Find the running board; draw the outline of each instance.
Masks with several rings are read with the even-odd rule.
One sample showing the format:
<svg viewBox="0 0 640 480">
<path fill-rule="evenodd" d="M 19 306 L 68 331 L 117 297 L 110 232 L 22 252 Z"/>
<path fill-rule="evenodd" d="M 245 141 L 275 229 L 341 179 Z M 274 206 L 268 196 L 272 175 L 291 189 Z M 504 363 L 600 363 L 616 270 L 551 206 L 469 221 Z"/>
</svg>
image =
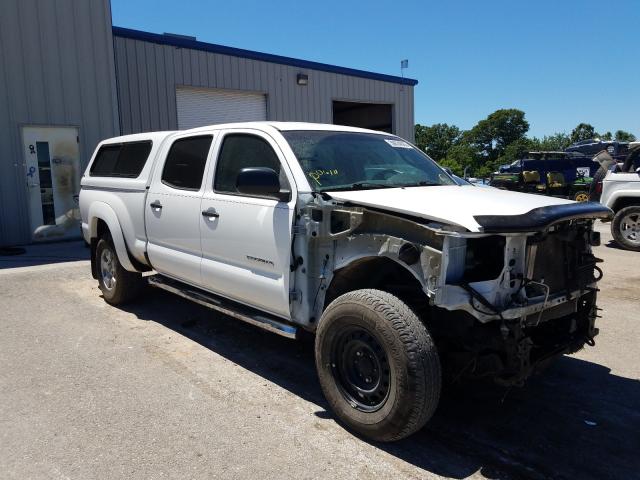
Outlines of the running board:
<svg viewBox="0 0 640 480">
<path fill-rule="evenodd" d="M 218 296 L 157 274 L 147 277 L 149 284 L 154 287 L 162 289 L 224 314 L 235 318 L 290 339 L 296 339 L 297 327 L 289 324 L 275 317 Z"/>
</svg>

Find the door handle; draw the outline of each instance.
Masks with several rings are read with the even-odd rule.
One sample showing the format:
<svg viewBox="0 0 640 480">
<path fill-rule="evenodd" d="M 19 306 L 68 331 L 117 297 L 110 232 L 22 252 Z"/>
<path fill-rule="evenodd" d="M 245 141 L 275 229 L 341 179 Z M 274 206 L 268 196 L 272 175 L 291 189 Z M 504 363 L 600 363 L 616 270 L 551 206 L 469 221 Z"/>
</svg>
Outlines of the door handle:
<svg viewBox="0 0 640 480">
<path fill-rule="evenodd" d="M 150 204 L 150 207 L 154 210 L 161 210 L 162 208 L 162 204 L 159 202 L 161 201 L 156 200 Z"/>
<path fill-rule="evenodd" d="M 218 218 L 219 216 L 219 214 L 213 209 L 207 209 L 209 210 L 202 211 L 202 215 L 207 218 L 209 219 Z"/>
</svg>

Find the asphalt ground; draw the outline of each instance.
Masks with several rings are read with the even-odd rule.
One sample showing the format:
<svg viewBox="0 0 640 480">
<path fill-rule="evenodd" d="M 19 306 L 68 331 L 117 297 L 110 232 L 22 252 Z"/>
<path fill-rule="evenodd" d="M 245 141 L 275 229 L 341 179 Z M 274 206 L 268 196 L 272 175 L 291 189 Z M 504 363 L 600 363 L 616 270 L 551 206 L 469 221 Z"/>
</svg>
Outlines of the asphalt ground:
<svg viewBox="0 0 640 480">
<path fill-rule="evenodd" d="M 559 359 L 554 365 L 521 388 L 504 389 L 488 385 L 469 384 L 448 389 L 433 420 L 418 434 L 395 444 L 368 443 L 349 433 L 333 420 L 317 382 L 310 341 L 290 341 L 222 316 L 163 291 L 150 291 L 139 301 L 123 309 L 107 306 L 89 272 L 88 251 L 78 242 L 31 246 L 24 255 L 0 258 L 0 479 L 275 478 L 540 478 L 619 479 L 640 478 L 640 253 L 621 250 L 611 243 L 607 225 L 598 225 L 604 240 L 595 253 L 605 260 L 599 303 L 602 309 L 596 346 Z"/>
</svg>

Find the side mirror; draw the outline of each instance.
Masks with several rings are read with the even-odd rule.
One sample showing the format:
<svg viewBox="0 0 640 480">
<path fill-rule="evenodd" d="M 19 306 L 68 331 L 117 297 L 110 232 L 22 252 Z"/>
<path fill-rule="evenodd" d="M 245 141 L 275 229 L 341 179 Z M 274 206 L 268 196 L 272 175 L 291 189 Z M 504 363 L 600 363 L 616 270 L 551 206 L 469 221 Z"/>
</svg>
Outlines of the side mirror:
<svg viewBox="0 0 640 480">
<path fill-rule="evenodd" d="M 239 173 L 236 182 L 236 187 L 238 192 L 246 195 L 273 198 L 282 201 L 289 201 L 291 196 L 291 191 L 281 191 L 279 176 L 273 169 L 264 167 L 243 168 Z"/>
</svg>

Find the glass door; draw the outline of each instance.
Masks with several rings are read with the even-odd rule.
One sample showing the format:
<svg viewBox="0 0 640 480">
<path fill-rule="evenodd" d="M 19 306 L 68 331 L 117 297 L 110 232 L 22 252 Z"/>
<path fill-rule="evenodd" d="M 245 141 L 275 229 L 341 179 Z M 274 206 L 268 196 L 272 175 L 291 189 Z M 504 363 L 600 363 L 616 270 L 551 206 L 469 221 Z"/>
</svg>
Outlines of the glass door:
<svg viewBox="0 0 640 480">
<path fill-rule="evenodd" d="M 24 149 L 32 236 L 34 240 L 41 240 L 76 237 L 80 235 L 79 220 L 78 197 L 81 177 L 78 138 L 78 128 L 72 127 L 24 126 L 23 131 L 23 145 Z"/>
</svg>

